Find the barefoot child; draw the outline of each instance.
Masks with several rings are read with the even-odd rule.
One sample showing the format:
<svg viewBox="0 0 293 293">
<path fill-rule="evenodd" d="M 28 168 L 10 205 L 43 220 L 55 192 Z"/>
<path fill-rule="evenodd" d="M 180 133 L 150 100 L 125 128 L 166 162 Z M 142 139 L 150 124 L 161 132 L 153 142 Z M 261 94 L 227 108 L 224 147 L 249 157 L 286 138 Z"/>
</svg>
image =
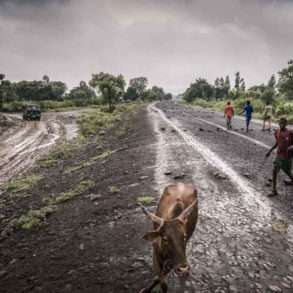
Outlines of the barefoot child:
<svg viewBox="0 0 293 293">
<path fill-rule="evenodd" d="M 261 130 L 265 131 L 265 125 L 267 121 L 269 126 L 269 128 L 268 129 L 270 133 L 271 129 L 271 121 L 273 113 L 272 104 L 271 106 L 270 102 L 267 102 L 265 108 L 264 107 L 263 118 L 263 129 Z"/>
<path fill-rule="evenodd" d="M 230 101 L 228 101 L 226 105 L 224 113 L 224 117 L 226 118 L 227 127 L 228 131 L 230 129 L 232 129 L 232 125 L 231 124 L 232 118 L 234 115 L 234 110 L 233 106 L 232 106 Z"/>
<path fill-rule="evenodd" d="M 240 114 L 240 115 L 244 113 L 245 111 L 246 127 L 246 132 L 250 131 L 249 130 L 249 128 L 250 122 L 252 118 L 253 108 L 249 100 L 246 103 L 246 104 L 243 110 Z"/>
<path fill-rule="evenodd" d="M 276 143 L 269 151 L 266 155 L 266 157 L 269 157 L 272 151 L 277 148 L 277 155 L 273 163 L 273 192 L 268 196 L 274 196 L 278 195 L 276 186 L 277 184 L 277 176 L 280 170 L 283 170 L 286 174 L 291 180 L 284 182 L 289 185 L 293 185 L 293 177 L 291 172 L 292 160 L 293 140 L 293 133 L 286 128 L 287 124 L 287 118 L 281 118 L 279 122 L 280 129 L 276 130 L 275 135 Z"/>
</svg>

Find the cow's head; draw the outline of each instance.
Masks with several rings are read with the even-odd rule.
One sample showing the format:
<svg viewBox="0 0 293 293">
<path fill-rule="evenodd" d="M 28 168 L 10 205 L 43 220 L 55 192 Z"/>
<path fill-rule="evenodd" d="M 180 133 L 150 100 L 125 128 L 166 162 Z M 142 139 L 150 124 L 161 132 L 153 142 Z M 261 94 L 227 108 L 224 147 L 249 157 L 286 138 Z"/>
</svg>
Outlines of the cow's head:
<svg viewBox="0 0 293 293">
<path fill-rule="evenodd" d="M 187 261 L 186 256 L 187 233 L 186 226 L 187 220 L 197 202 L 198 201 L 194 201 L 191 205 L 181 212 L 179 216 L 171 220 L 165 220 L 157 216 L 149 211 L 144 207 L 142 207 L 144 213 L 159 227 L 154 231 L 152 231 L 145 234 L 143 238 L 146 240 L 154 242 L 153 243 L 156 247 L 160 258 L 163 263 L 163 273 L 166 274 L 173 270 L 175 271 L 175 273 L 181 276 L 187 276 L 190 271 L 190 267 Z"/>
</svg>

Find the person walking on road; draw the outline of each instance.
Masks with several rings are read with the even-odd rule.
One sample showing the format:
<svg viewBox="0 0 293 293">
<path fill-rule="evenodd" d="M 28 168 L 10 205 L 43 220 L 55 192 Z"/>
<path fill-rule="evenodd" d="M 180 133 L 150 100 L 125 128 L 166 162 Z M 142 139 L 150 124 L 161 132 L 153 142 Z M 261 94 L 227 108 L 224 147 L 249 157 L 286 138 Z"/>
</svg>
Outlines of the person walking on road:
<svg viewBox="0 0 293 293">
<path fill-rule="evenodd" d="M 226 118 L 227 128 L 227 130 L 232 129 L 232 126 L 231 121 L 232 123 L 232 118 L 234 115 L 234 110 L 233 106 L 232 106 L 230 101 L 228 101 L 225 108 L 224 113 L 224 118 Z"/>
<path fill-rule="evenodd" d="M 243 111 L 239 114 L 242 115 L 245 111 L 246 125 L 246 132 L 250 131 L 249 130 L 249 127 L 252 116 L 253 110 L 253 108 L 249 100 L 248 100 L 245 105 Z"/>
<path fill-rule="evenodd" d="M 264 107 L 263 118 L 263 129 L 261 130 L 265 131 L 266 122 L 268 122 L 268 126 L 269 126 L 268 130 L 270 133 L 271 129 L 271 122 L 273 113 L 273 109 L 271 103 L 269 102 L 267 102 L 265 108 Z"/>
<path fill-rule="evenodd" d="M 279 122 L 280 128 L 276 130 L 275 135 L 276 142 L 274 146 L 270 149 L 266 155 L 266 157 L 269 157 L 273 150 L 277 148 L 277 153 L 276 157 L 273 162 L 273 190 L 271 194 L 269 194 L 269 197 L 278 195 L 277 188 L 276 189 L 277 183 L 277 176 L 280 170 L 283 170 L 290 179 L 290 181 L 284 181 L 285 184 L 289 185 L 293 185 L 293 178 L 291 170 L 292 164 L 293 139 L 293 133 L 287 129 L 287 118 L 281 118 Z"/>
</svg>

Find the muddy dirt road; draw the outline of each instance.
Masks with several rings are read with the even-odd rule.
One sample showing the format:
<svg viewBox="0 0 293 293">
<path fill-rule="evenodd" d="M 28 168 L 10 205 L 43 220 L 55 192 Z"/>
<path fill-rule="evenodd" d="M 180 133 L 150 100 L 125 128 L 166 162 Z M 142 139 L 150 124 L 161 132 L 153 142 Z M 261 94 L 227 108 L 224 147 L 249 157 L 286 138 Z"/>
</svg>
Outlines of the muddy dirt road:
<svg viewBox="0 0 293 293">
<path fill-rule="evenodd" d="M 77 129 L 76 123 L 73 121 L 77 113 L 69 112 L 64 113 L 44 113 L 41 121 L 21 121 L 20 115 L 10 115 L 15 119 L 21 122 L 5 132 L 0 138 L 0 184 L 10 179 L 18 174 L 22 171 L 27 169 L 32 166 L 34 162 L 49 150 L 49 148 L 59 141 L 69 139 L 75 136 Z"/>
<path fill-rule="evenodd" d="M 170 277 L 168 281 L 170 293 L 212 293 L 233 292 L 246 293 L 293 292 L 293 227 L 292 204 L 293 188 L 284 186 L 280 179 L 278 197 L 271 199 L 266 196 L 270 190 L 269 181 L 271 177 L 272 158 L 264 161 L 264 155 L 274 140 L 272 135 L 262 132 L 259 123 L 253 124 L 253 131 L 247 134 L 243 131 L 244 121 L 238 118 L 233 122 L 234 130 L 227 133 L 222 115 L 208 110 L 198 109 L 168 101 L 144 107 L 134 115 L 127 115 L 101 138 L 97 135 L 71 153 L 70 157 L 60 159 L 57 165 L 49 168 L 36 168 L 31 172 L 36 172 L 43 177 L 34 187 L 13 197 L 8 193 L 2 193 L 2 203 L 0 229 L 5 232 L 11 220 L 17 219 L 31 209 L 40 210 L 48 200 L 72 192 L 79 183 L 91 181 L 90 188 L 82 191 L 71 200 L 60 203 L 52 215 L 48 216 L 42 226 L 29 231 L 15 230 L 0 234 L 0 292 L 10 293 L 23 292 L 82 292 L 117 293 L 121 292 L 136 293 L 152 280 L 151 257 L 151 246 L 141 238 L 152 227 L 138 207 L 137 202 L 141 197 L 152 197 L 156 200 L 148 205 L 153 210 L 160 193 L 167 184 L 180 181 L 194 183 L 199 191 L 199 222 L 186 251 L 192 268 L 192 275 L 186 280 Z"/>
</svg>

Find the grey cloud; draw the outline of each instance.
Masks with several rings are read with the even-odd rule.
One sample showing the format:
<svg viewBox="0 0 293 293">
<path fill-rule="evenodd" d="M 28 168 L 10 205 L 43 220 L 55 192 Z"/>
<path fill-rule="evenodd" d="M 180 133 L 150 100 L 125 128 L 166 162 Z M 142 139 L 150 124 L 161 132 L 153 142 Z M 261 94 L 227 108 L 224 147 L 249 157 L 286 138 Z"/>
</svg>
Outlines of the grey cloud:
<svg viewBox="0 0 293 293">
<path fill-rule="evenodd" d="M 155 0 L 109 0 L 59 1 L 12 1 L 10 5 L 2 9 L 4 1 L 0 1 L 0 60 L 1 68 L 11 79 L 31 79 L 40 78 L 44 73 L 49 74 L 52 78 L 65 80 L 71 87 L 82 79 L 88 80 L 92 72 L 109 71 L 116 74 L 121 73 L 128 77 L 145 75 L 154 83 L 176 92 L 184 89 L 196 77 L 203 76 L 212 81 L 219 75 L 233 74 L 239 69 L 250 84 L 266 81 L 271 74 L 279 70 L 292 57 L 293 47 L 292 29 L 293 25 L 293 5 L 291 1 L 237 0 L 208 1 L 200 0 L 195 1 Z M 27 2 L 25 6 L 17 2 Z"/>
</svg>

